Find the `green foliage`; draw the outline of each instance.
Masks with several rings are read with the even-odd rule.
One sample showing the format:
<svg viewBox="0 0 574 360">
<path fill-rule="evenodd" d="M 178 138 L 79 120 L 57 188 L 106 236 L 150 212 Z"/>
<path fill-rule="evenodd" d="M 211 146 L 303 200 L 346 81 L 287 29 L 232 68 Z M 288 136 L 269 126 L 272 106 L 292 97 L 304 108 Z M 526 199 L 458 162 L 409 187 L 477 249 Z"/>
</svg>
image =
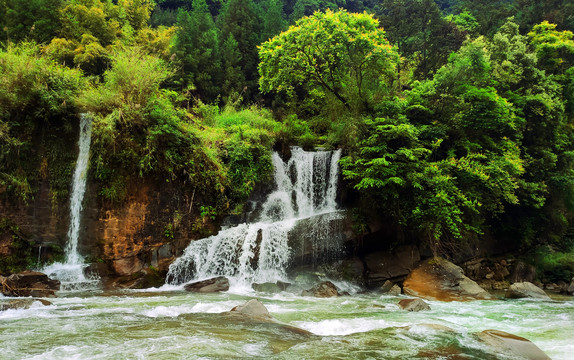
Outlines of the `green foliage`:
<svg viewBox="0 0 574 360">
<path fill-rule="evenodd" d="M 448 56 L 451 52 L 458 50 L 465 38 L 464 30 L 452 22 L 443 19 L 437 4 L 432 0 L 385 0 L 377 9 L 377 13 L 380 17 L 381 23 L 388 32 L 389 39 L 397 45 L 399 53 L 414 63 L 414 74 L 418 79 L 428 78 L 439 68 L 447 62 Z"/>
<path fill-rule="evenodd" d="M 541 68 L 555 74 L 562 74 L 568 69 L 574 65 L 574 34 L 570 31 L 557 31 L 555 25 L 546 21 L 534 26 L 531 32 L 528 34 L 531 39 L 531 44 L 534 46 Z"/>
<path fill-rule="evenodd" d="M 262 22 L 256 6 L 253 0 L 228 0 L 224 4 L 218 19 L 218 25 L 221 35 L 221 39 L 228 40 L 231 34 L 233 38 L 237 43 L 237 48 L 241 56 L 241 60 L 236 62 L 234 66 L 239 66 L 242 76 L 233 76 L 233 82 L 228 87 L 234 90 L 241 89 L 244 100 L 254 100 L 257 89 L 257 67 L 258 61 L 257 46 L 260 42 L 262 27 Z M 232 93 L 223 93 L 224 97 Z M 245 83 L 237 82 L 244 79 Z M 223 71 L 227 72 L 226 67 Z"/>
<path fill-rule="evenodd" d="M 300 19 L 297 23 L 286 31 L 261 45 L 259 53 L 261 61 L 259 65 L 260 87 L 262 92 L 282 91 L 292 95 L 298 86 L 308 88 L 310 97 L 320 97 L 325 93 L 335 97 L 347 107 L 359 111 L 369 107 L 375 99 L 388 92 L 388 79 L 394 70 L 398 57 L 385 37 L 384 31 L 378 27 L 378 22 L 369 14 L 351 14 L 344 11 L 333 12 L 328 9 L 325 13 L 317 12 L 311 16 Z"/>
<path fill-rule="evenodd" d="M 536 267 L 537 271 L 537 277 L 544 282 L 550 282 L 567 281 L 574 276 L 574 250 L 572 250 L 565 252 L 556 251 L 546 245 L 537 249 L 532 256 L 532 260 Z"/>
<path fill-rule="evenodd" d="M 273 168 L 271 158 L 271 149 L 275 143 L 277 134 L 283 131 L 281 124 L 273 120 L 269 111 L 253 108 L 237 111 L 227 106 L 222 113 L 215 118 L 215 127 L 223 130 L 226 136 L 223 142 L 221 157 L 227 170 L 227 176 L 230 186 L 231 198 L 240 202 L 246 199 L 258 183 L 268 180 L 272 174 Z"/>
<path fill-rule="evenodd" d="M 47 43 L 56 35 L 60 25 L 59 16 L 59 11 L 64 2 L 61 0 L 32 0 L 28 1 L 14 0 L 5 0 L 0 2 L 0 35 L 1 33 L 0 42 L 11 42 L 15 44 L 25 40 L 30 41 L 35 41 L 39 43 Z"/>
<path fill-rule="evenodd" d="M 178 28 L 175 49 L 182 76 L 178 82 L 183 89 L 193 85 L 197 91 L 198 96 L 205 101 L 212 101 L 216 99 L 220 85 L 221 65 L 221 60 L 219 52 L 219 38 L 213 19 L 206 4 L 205 0 L 193 0 L 193 11 L 189 13 L 183 10 L 179 10 L 177 24 Z"/>
<path fill-rule="evenodd" d="M 60 11 L 60 21 L 62 25 L 58 37 L 52 39 L 50 43 L 44 50 L 52 59 L 69 66 L 78 66 L 88 73 L 92 74 L 101 75 L 108 67 L 115 50 L 118 46 L 138 45 L 149 53 L 159 55 L 167 58 L 171 56 L 170 49 L 171 44 L 170 40 L 174 30 L 161 27 L 157 29 L 149 29 L 148 24 L 155 2 L 148 0 L 121 0 L 117 3 L 103 0 L 71 0 L 66 2 L 64 7 Z"/>
<path fill-rule="evenodd" d="M 0 121 L 0 192 L 26 202 L 33 198 L 39 182 L 44 179 L 50 179 L 52 190 L 58 197 L 66 195 L 73 158 L 69 156 L 69 146 L 75 144 L 65 139 L 76 137 L 73 127 L 78 121 L 76 114 L 75 99 L 86 83 L 79 71 L 62 67 L 40 56 L 38 47 L 33 44 L 24 43 L 0 53 Z M 39 143 L 34 143 L 36 136 L 43 133 Z M 38 171 L 42 163 L 44 171 Z"/>
</svg>

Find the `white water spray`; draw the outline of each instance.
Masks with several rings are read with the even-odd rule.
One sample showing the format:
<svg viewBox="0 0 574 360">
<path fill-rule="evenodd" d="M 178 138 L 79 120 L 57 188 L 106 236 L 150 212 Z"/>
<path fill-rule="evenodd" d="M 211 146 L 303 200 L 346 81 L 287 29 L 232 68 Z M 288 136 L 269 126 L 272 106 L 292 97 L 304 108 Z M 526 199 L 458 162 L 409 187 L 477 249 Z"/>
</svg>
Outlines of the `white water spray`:
<svg viewBox="0 0 574 360">
<path fill-rule="evenodd" d="M 262 206 L 261 213 L 255 223 L 243 224 L 220 231 L 217 235 L 191 242 L 182 255 L 170 267 L 167 275 L 168 283 L 173 285 L 187 282 L 194 279 L 203 279 L 215 276 L 226 276 L 235 284 L 248 285 L 254 282 L 272 282 L 286 279 L 286 271 L 291 255 L 291 250 L 288 244 L 288 235 L 299 220 L 327 213 L 333 214 L 333 218 L 339 216 L 336 201 L 338 177 L 338 161 L 341 155 L 340 150 L 332 152 L 323 151 L 315 152 L 306 152 L 299 148 L 293 148 L 291 158 L 285 163 L 277 153 L 273 153 L 274 177 L 277 189 L 269 195 Z"/>
<path fill-rule="evenodd" d="M 66 260 L 65 263 L 55 263 L 42 270 L 50 276 L 61 281 L 63 290 L 69 290 L 90 289 L 96 287 L 100 280 L 93 277 L 86 277 L 83 270 L 88 266 L 84 263 L 84 259 L 79 253 L 78 248 L 80 227 L 84 196 L 86 187 L 91 135 L 92 121 L 90 116 L 86 114 L 81 114 L 80 119 L 80 134 L 78 143 L 79 149 L 73 180 L 70 201 L 70 222 L 67 235 L 68 239 L 65 251 Z"/>
</svg>

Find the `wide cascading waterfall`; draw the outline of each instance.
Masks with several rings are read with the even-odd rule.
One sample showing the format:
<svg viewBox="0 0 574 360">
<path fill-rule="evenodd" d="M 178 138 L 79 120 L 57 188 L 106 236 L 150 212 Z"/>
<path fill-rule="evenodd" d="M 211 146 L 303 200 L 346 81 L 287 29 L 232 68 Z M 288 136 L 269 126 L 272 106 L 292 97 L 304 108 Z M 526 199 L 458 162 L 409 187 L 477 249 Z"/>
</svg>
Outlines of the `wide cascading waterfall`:
<svg viewBox="0 0 574 360">
<path fill-rule="evenodd" d="M 332 217 L 340 216 L 337 207 L 336 199 L 338 182 L 338 164 L 341 154 L 340 150 L 309 152 L 293 147 L 290 159 L 285 163 L 277 153 L 273 153 L 274 177 L 276 190 L 269 194 L 261 207 L 259 215 L 255 222 L 235 226 L 220 231 L 217 235 L 191 242 L 182 255 L 170 266 L 166 282 L 175 285 L 216 276 L 225 276 L 231 279 L 232 283 L 247 285 L 256 282 L 260 283 L 286 279 L 286 271 L 291 255 L 291 250 L 288 244 L 288 234 L 300 220 L 328 213 Z"/>
<path fill-rule="evenodd" d="M 90 116 L 86 114 L 81 114 L 80 119 L 80 134 L 78 143 L 79 151 L 73 178 L 70 200 L 70 222 L 67 235 L 67 244 L 65 249 L 66 263 L 55 263 L 43 269 L 43 271 L 52 277 L 61 281 L 63 290 L 68 290 L 90 289 L 98 285 L 99 279 L 93 275 L 87 277 L 84 271 L 87 265 L 84 263 L 84 259 L 79 253 L 78 249 L 79 237 L 82 209 L 82 204 L 84 197 L 86 186 L 91 136 L 92 121 Z"/>
</svg>

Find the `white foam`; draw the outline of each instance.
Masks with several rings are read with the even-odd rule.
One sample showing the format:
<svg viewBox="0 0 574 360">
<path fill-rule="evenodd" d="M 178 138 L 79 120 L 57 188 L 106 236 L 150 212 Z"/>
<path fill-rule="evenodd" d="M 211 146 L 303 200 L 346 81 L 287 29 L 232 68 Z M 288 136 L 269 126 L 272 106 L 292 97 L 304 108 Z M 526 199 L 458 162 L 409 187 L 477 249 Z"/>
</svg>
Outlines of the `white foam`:
<svg viewBox="0 0 574 360">
<path fill-rule="evenodd" d="M 317 335 L 326 336 L 338 336 L 364 332 L 398 326 L 403 326 L 403 324 L 392 323 L 382 319 L 354 318 L 356 319 L 333 319 L 316 322 L 295 322 L 294 324 L 299 327 L 309 331 Z"/>
</svg>

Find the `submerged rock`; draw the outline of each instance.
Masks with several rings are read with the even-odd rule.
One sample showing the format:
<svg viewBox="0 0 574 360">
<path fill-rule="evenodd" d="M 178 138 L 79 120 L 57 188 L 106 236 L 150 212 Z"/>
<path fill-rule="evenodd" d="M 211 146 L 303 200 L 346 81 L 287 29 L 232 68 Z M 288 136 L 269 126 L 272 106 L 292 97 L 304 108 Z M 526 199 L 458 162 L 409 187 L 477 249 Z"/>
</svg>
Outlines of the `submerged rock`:
<svg viewBox="0 0 574 360">
<path fill-rule="evenodd" d="M 245 303 L 246 304 L 239 305 L 233 308 L 230 312 L 235 312 L 243 314 L 248 316 L 255 317 L 260 317 L 266 319 L 271 319 L 269 312 L 265 306 L 259 301 L 255 299 L 252 299 Z"/>
<path fill-rule="evenodd" d="M 316 285 L 312 288 L 302 292 L 301 296 L 311 296 L 324 298 L 327 297 L 336 297 L 340 295 L 336 287 L 332 282 L 328 281 L 324 281 Z"/>
<path fill-rule="evenodd" d="M 392 295 L 396 296 L 401 294 L 402 291 L 400 287 L 392 282 L 388 280 L 387 279 L 381 288 L 381 292 L 386 293 L 384 294 Z"/>
<path fill-rule="evenodd" d="M 53 305 L 52 303 L 46 300 L 42 299 L 37 299 L 27 298 L 25 299 L 12 299 L 5 301 L 0 301 L 0 311 L 8 310 L 13 309 L 27 309 L 31 307 L 35 302 L 38 302 L 45 306 Z"/>
<path fill-rule="evenodd" d="M 0 276 L 0 280 L 1 292 L 6 296 L 26 297 L 30 296 L 35 297 L 55 297 L 55 291 L 60 290 L 60 281 L 50 279 L 46 274 L 39 272 L 26 271 L 21 273 L 11 275 L 7 277 Z"/>
<path fill-rule="evenodd" d="M 399 300 L 398 306 L 403 310 L 414 312 L 424 311 L 427 310 L 431 310 L 430 306 L 427 303 L 420 299 L 404 299 L 400 301 Z"/>
<path fill-rule="evenodd" d="M 268 283 L 253 283 L 252 285 L 252 289 L 256 291 L 268 293 L 276 293 L 282 291 L 276 283 L 266 282 Z"/>
<path fill-rule="evenodd" d="M 268 310 L 259 300 L 252 299 L 244 303 L 233 308 L 228 312 L 223 313 L 222 315 L 233 321 L 237 322 L 257 324 L 267 324 L 267 326 L 272 326 L 295 334 L 308 336 L 313 335 L 311 332 L 286 324 L 282 323 L 271 317 Z"/>
<path fill-rule="evenodd" d="M 550 360 L 550 358 L 539 348 L 532 342 L 525 338 L 501 331 L 493 330 L 486 330 L 478 334 L 479 339 L 493 348 L 494 352 L 497 354 L 502 354 L 510 358 L 516 358 L 534 360 Z"/>
<path fill-rule="evenodd" d="M 495 298 L 483 289 L 475 282 L 464 275 L 462 268 L 442 258 L 436 258 L 425 261 L 413 271 L 409 275 L 403 284 L 403 292 L 408 295 L 415 296 L 431 300 L 448 301 L 490 300 Z"/>
<path fill-rule="evenodd" d="M 506 293 L 505 297 L 510 299 L 529 298 L 534 298 L 547 300 L 551 300 L 549 296 L 541 289 L 535 285 L 529 282 L 521 282 L 519 283 L 512 284 Z"/>
<path fill-rule="evenodd" d="M 229 290 L 229 280 L 225 277 L 217 277 L 206 280 L 188 284 L 185 285 L 184 288 L 187 291 L 194 292 L 207 293 L 211 293 L 225 291 Z"/>
</svg>

